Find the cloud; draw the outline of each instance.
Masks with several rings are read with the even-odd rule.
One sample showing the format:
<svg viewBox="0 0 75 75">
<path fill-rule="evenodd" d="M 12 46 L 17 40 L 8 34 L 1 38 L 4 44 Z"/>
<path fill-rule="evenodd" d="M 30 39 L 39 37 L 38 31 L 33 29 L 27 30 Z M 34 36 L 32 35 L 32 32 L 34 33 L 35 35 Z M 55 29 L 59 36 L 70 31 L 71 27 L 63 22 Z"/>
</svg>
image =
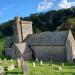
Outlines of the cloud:
<svg viewBox="0 0 75 75">
<path fill-rule="evenodd" d="M 37 10 L 39 11 L 46 10 L 50 8 L 51 8 L 51 7 L 53 4 L 53 2 L 49 0 L 45 0 L 41 2 L 38 4 Z"/>
<path fill-rule="evenodd" d="M 59 8 L 65 8 L 65 9 L 69 8 L 73 6 L 75 6 L 75 2 L 69 2 L 66 0 L 61 0 L 61 1 L 58 5 Z"/>
</svg>

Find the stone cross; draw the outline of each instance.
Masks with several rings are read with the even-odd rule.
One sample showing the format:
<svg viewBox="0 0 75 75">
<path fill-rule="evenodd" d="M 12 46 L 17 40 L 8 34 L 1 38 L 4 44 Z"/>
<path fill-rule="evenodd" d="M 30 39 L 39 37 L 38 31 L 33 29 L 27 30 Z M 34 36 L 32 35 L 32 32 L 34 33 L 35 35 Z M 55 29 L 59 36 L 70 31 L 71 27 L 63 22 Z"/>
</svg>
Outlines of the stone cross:
<svg viewBox="0 0 75 75">
<path fill-rule="evenodd" d="M 35 62 L 33 62 L 33 67 L 35 67 Z"/>
<path fill-rule="evenodd" d="M 40 65 L 43 65 L 42 59 L 40 62 Z"/>
<path fill-rule="evenodd" d="M 2 66 L 0 66 L 0 75 L 3 75 L 4 71 L 4 67 Z"/>
<path fill-rule="evenodd" d="M 22 69 L 23 75 L 26 75 L 27 71 L 27 65 L 26 64 L 22 64 Z"/>
</svg>

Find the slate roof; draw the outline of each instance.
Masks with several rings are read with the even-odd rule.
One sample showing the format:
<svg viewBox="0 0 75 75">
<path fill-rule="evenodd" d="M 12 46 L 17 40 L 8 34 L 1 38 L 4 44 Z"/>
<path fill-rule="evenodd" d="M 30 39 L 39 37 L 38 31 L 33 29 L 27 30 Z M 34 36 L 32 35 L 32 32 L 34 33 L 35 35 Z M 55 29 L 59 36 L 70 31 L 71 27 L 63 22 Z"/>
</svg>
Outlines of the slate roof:
<svg viewBox="0 0 75 75">
<path fill-rule="evenodd" d="M 60 31 L 52 32 L 46 31 L 48 32 L 43 32 L 38 34 L 34 34 L 28 37 L 27 36 L 26 42 L 30 45 L 65 45 L 68 34 L 68 31 Z"/>
</svg>

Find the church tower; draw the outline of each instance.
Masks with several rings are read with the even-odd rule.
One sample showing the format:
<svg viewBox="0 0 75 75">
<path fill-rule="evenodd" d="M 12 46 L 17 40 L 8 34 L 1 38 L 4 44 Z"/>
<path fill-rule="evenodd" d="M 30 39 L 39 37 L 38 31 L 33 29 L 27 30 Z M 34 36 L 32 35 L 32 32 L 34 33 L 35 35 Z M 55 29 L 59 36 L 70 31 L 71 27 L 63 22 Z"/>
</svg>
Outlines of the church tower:
<svg viewBox="0 0 75 75">
<path fill-rule="evenodd" d="M 15 17 L 14 21 L 13 30 L 15 43 L 22 43 L 23 41 L 28 35 L 33 33 L 32 30 L 32 22 L 28 21 L 26 21 L 20 20 L 20 17 Z"/>
</svg>

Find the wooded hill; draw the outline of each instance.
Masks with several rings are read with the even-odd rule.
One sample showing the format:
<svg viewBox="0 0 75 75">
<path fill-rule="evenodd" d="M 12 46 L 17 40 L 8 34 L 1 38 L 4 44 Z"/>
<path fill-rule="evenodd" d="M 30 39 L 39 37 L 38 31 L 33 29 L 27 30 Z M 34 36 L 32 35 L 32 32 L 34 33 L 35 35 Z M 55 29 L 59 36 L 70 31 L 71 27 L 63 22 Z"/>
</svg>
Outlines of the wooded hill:
<svg viewBox="0 0 75 75">
<path fill-rule="evenodd" d="M 75 7 L 70 7 L 72 8 L 65 9 L 55 10 L 51 10 L 47 12 L 44 12 L 32 14 L 30 16 L 26 17 L 21 17 L 22 20 L 31 21 L 33 22 L 33 31 L 34 33 L 38 33 L 46 31 L 50 31 L 63 30 L 67 30 L 71 29 L 75 35 Z M 2 23 L 0 26 L 0 30 L 3 34 L 4 35 L 12 35 L 13 33 L 12 28 L 13 20 L 10 20 L 10 21 Z"/>
</svg>

